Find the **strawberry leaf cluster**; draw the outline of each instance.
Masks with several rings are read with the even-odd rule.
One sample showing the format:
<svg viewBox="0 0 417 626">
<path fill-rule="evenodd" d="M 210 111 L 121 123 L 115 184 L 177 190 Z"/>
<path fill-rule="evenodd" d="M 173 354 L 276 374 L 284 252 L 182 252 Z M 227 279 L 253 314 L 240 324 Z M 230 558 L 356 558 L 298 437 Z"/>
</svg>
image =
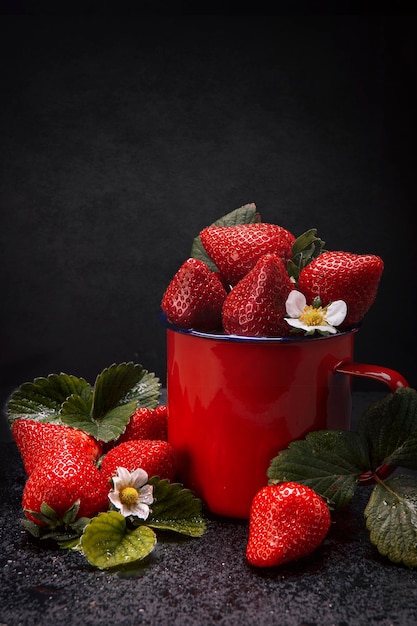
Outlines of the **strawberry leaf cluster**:
<svg viewBox="0 0 417 626">
<path fill-rule="evenodd" d="M 40 513 L 28 511 L 39 523 L 24 518 L 21 523 L 31 535 L 39 540 L 56 542 L 61 548 L 66 548 L 82 553 L 91 565 L 100 569 L 122 568 L 134 562 L 142 560 L 153 551 L 157 543 L 156 531 L 166 531 L 197 539 L 206 532 L 207 522 L 202 513 L 202 501 L 194 496 L 191 490 L 185 488 L 180 484 L 154 476 L 147 481 L 153 488 L 154 501 L 148 518 L 143 520 L 135 516 L 125 517 L 113 509 L 102 512 L 92 518 L 83 517 L 77 518 L 80 502 L 75 502 L 61 518 L 54 510 L 44 502 L 40 508 Z"/>
<path fill-rule="evenodd" d="M 85 526 L 78 542 L 66 546 L 83 553 L 91 565 L 101 569 L 110 569 L 120 567 L 144 559 L 153 551 L 157 543 L 156 530 L 169 531 L 194 538 L 202 536 L 205 532 L 207 527 L 206 521 L 202 515 L 202 504 L 200 500 L 194 497 L 191 491 L 182 487 L 179 483 L 171 483 L 167 480 L 153 477 L 148 482 L 153 486 L 154 494 L 154 503 L 149 517 L 145 520 L 130 516 L 126 518 L 118 512 L 113 510 L 102 513 L 92 519 Z"/>
<path fill-rule="evenodd" d="M 29 418 L 36 421 L 63 424 L 84 431 L 98 440 L 108 442 L 118 438 L 124 431 L 132 415 L 138 406 L 153 408 L 157 406 L 160 395 L 160 383 L 158 378 L 140 365 L 129 362 L 128 363 L 114 364 L 104 370 L 97 376 L 94 387 L 82 378 L 63 373 L 40 377 L 31 382 L 24 383 L 11 396 L 7 405 L 8 418 L 10 424 L 21 418 Z"/>
<path fill-rule="evenodd" d="M 331 509 L 338 510 L 347 505 L 360 485 L 374 484 L 371 495 L 364 512 L 371 543 L 385 556 L 395 563 L 401 563 L 409 567 L 417 567 L 417 476 L 411 473 L 397 473 L 400 467 L 406 470 L 417 470 L 417 390 L 405 386 L 369 406 L 360 418 L 356 431 L 317 431 L 309 433 L 305 439 L 295 441 L 271 460 L 268 472 L 269 485 L 292 481 L 308 486 L 326 499 Z"/>
<path fill-rule="evenodd" d="M 26 517 L 22 522 L 27 531 L 38 540 L 56 542 L 62 547 L 81 552 L 93 566 L 103 569 L 122 567 L 145 558 L 156 546 L 156 530 L 169 531 L 192 537 L 200 537 L 206 531 L 206 522 L 202 515 L 202 503 L 187 489 L 175 482 L 175 461 L 171 446 L 167 440 L 167 406 L 158 405 L 160 394 L 160 380 L 139 365 L 130 362 L 112 365 L 99 373 L 93 387 L 82 378 L 62 373 L 37 378 L 20 386 L 11 396 L 6 407 L 12 434 L 21 455 L 27 476 L 22 498 L 22 507 Z M 124 468 L 128 474 L 138 469 L 142 471 L 148 484 L 152 486 L 152 507 L 146 520 L 136 516 L 136 512 L 117 510 L 110 497 L 111 482 L 119 468 Z"/>
</svg>

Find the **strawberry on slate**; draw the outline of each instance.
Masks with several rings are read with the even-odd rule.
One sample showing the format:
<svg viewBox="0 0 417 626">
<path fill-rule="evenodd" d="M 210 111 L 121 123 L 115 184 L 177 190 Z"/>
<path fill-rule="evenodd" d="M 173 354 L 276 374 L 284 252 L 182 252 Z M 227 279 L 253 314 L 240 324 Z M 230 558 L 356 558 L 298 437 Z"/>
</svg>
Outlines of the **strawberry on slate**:
<svg viewBox="0 0 417 626">
<path fill-rule="evenodd" d="M 27 475 L 29 476 L 42 459 L 50 454 L 55 449 L 64 449 L 68 444 L 74 446 L 92 460 L 96 460 L 101 455 L 102 449 L 100 444 L 93 437 L 82 431 L 77 429 L 62 425 L 49 423 L 42 423 L 35 420 L 23 418 L 18 418 L 12 425 L 11 430 L 16 444 L 22 457 L 23 462 Z"/>
<path fill-rule="evenodd" d="M 269 485 L 261 489 L 254 498 L 251 507 L 249 525 L 249 536 L 246 552 L 247 559 L 250 564 L 257 567 L 273 567 L 306 556 L 315 550 L 323 541 L 329 529 L 331 520 L 329 509 L 325 501 L 313 490 L 306 486 L 292 482 L 287 482 L 274 485 Z"/>
<path fill-rule="evenodd" d="M 118 441 L 120 443 L 125 440 L 134 439 L 163 440 L 167 441 L 167 423 L 168 407 L 165 405 L 160 405 L 153 409 L 140 408 L 135 411 L 125 431 Z"/>
<path fill-rule="evenodd" d="M 272 254 L 267 254 L 260 258 L 254 267 L 232 290 L 228 295 L 223 306 L 223 326 L 226 333 L 245 336 L 284 336 L 290 334 L 290 327 L 284 319 L 286 315 L 285 303 L 290 292 L 295 288 L 288 275 L 283 262 L 280 258 Z"/>
<path fill-rule="evenodd" d="M 200 234 L 201 241 L 207 253 L 230 285 L 236 285 L 254 266 L 260 257 L 271 252 L 282 258 L 285 266 L 292 256 L 292 246 L 295 240 L 294 235 L 282 227 L 274 224 L 261 223 L 239 224 L 228 226 L 217 226 L 213 225 L 205 228 Z"/>
<path fill-rule="evenodd" d="M 172 447 L 167 441 L 151 440 L 132 440 L 121 443 L 112 449 L 103 457 L 100 470 L 105 479 L 109 481 L 116 472 L 118 467 L 123 467 L 131 472 L 137 469 L 142 469 L 146 471 L 149 477 L 158 476 L 162 479 L 174 480 L 176 470 Z"/>
<path fill-rule="evenodd" d="M 130 440 L 167 440 L 167 406 L 161 405 L 153 409 L 143 407 L 136 410 L 131 417 L 129 422 L 123 434 L 116 440 L 111 442 L 111 447 Z"/>
<path fill-rule="evenodd" d="M 79 500 L 79 508 L 76 518 L 85 517 L 92 517 L 101 511 L 107 510 L 109 505 L 108 499 L 109 485 L 96 466 L 76 445 L 68 443 L 64 449 L 57 448 L 44 457 L 27 479 L 22 496 L 22 504 L 26 517 L 40 526 L 44 523 L 34 516 L 30 512 L 41 514 L 41 505 L 45 503 L 54 510 L 58 518 L 62 519 L 66 512 Z"/>
<path fill-rule="evenodd" d="M 368 254 L 357 254 L 340 251 L 326 251 L 319 255 L 303 268 L 298 279 L 298 288 L 305 296 L 308 302 L 312 302 L 317 295 L 321 300 L 323 306 L 327 306 L 331 302 L 338 300 L 344 300 L 347 305 L 347 315 L 340 329 L 347 328 L 359 323 L 374 302 L 384 266 L 382 259 L 376 255 Z"/>
<path fill-rule="evenodd" d="M 211 271 L 203 261 L 193 258 L 189 258 L 181 266 L 169 284 L 163 296 L 161 306 L 169 321 L 177 326 L 204 331 L 213 330 L 221 326 L 221 314 L 222 306 L 227 294 L 218 273 Z"/>
</svg>

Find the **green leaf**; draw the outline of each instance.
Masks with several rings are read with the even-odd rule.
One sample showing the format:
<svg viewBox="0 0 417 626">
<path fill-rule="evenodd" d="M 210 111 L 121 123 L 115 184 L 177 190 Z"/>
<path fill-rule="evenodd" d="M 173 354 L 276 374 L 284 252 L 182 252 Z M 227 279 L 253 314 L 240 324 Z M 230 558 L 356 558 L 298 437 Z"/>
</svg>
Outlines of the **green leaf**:
<svg viewBox="0 0 417 626">
<path fill-rule="evenodd" d="M 106 442 L 116 439 L 123 433 L 131 416 L 138 406 L 144 406 L 152 408 L 158 404 L 160 393 L 160 382 L 154 375 L 149 374 L 141 365 L 131 363 L 114 364 L 105 370 L 97 377 L 92 399 L 74 395 L 70 396 L 63 404 L 61 410 L 61 418 L 63 423 L 69 426 L 80 429 L 100 440 Z"/>
<path fill-rule="evenodd" d="M 94 396 L 92 412 L 92 418 L 96 420 L 100 420 L 121 403 L 123 399 L 133 386 L 137 384 L 143 375 L 143 368 L 139 365 L 130 362 L 117 365 L 114 364 L 104 370 L 97 377 L 94 388 Z"/>
<path fill-rule="evenodd" d="M 382 555 L 387 557 L 395 563 L 401 563 L 409 567 L 417 567 L 417 477 L 409 475 L 398 475 L 374 487 L 369 501 L 365 509 L 366 526 L 370 532 L 370 540 Z"/>
<path fill-rule="evenodd" d="M 202 515 L 202 504 L 201 500 L 197 499 L 189 489 L 184 489 L 180 483 L 171 483 L 165 479 L 162 480 L 157 477 L 152 477 L 148 482 L 154 486 L 154 502 L 151 513 L 145 523 L 151 527 L 171 531 L 193 537 L 199 537 L 204 534 L 207 528 L 207 524 Z"/>
<path fill-rule="evenodd" d="M 43 422 L 61 423 L 84 431 L 102 441 L 109 441 L 117 438 L 122 434 L 133 412 L 139 407 L 155 408 L 159 402 L 161 385 L 158 378 L 140 365 L 129 362 L 118 365 L 114 364 L 107 368 L 97 377 L 94 389 L 84 379 L 65 374 L 50 374 L 47 378 L 41 377 L 25 383 L 12 394 L 7 405 L 8 418 L 11 425 L 18 418 L 24 417 Z"/>
<path fill-rule="evenodd" d="M 74 394 L 79 395 L 85 398 L 92 395 L 92 390 L 90 385 L 84 379 L 62 373 L 60 374 L 51 374 L 47 377 L 39 377 L 34 379 L 33 382 L 27 382 L 21 385 L 11 396 L 7 404 L 8 419 L 11 425 L 17 419 L 24 417 L 43 422 L 60 422 L 59 411 L 63 402 L 70 396 Z"/>
<path fill-rule="evenodd" d="M 328 500 L 330 506 L 335 509 L 345 506 L 352 498 L 362 472 L 368 469 L 369 465 L 366 446 L 358 434 L 353 432 L 324 430 L 313 432 L 307 435 L 305 439 L 292 442 L 287 449 L 282 451 L 272 460 L 267 472 L 270 484 L 292 481 L 307 485 Z"/>
<path fill-rule="evenodd" d="M 317 232 L 317 229 L 313 228 L 300 235 L 294 242 L 292 249 L 292 257 L 287 266 L 288 275 L 297 281 L 302 269 L 315 258 L 324 251 L 325 242 L 316 236 Z"/>
<path fill-rule="evenodd" d="M 376 468 L 384 464 L 393 467 L 401 466 L 411 469 L 417 469 L 417 391 L 411 388 L 399 388 L 395 393 L 386 395 L 383 399 L 372 404 L 368 408 L 362 415 L 358 425 L 358 433 L 367 440 L 370 452 L 370 459 L 372 468 Z"/>
<path fill-rule="evenodd" d="M 64 424 L 78 428 L 83 428 L 78 424 L 84 420 L 90 420 L 93 400 L 93 395 L 87 399 L 82 396 L 77 394 L 73 394 L 66 399 L 62 404 L 60 411 L 61 420 Z"/>
<path fill-rule="evenodd" d="M 161 392 L 161 384 L 159 379 L 155 375 L 142 368 L 142 373 L 139 380 L 127 393 L 122 401 L 127 403 L 133 401 L 137 402 L 137 407 L 140 407 L 154 409 L 159 403 Z"/>
<path fill-rule="evenodd" d="M 106 569 L 125 565 L 143 559 L 152 552 L 156 544 L 156 536 L 153 530 L 146 526 L 140 526 L 131 531 L 127 528 L 125 518 L 116 511 L 105 512 L 92 519 L 85 529 L 81 539 L 82 550 L 89 563 L 101 569 Z"/>
<path fill-rule="evenodd" d="M 213 223 L 212 226 L 230 226 L 238 224 L 256 223 L 260 221 L 260 216 L 257 212 L 255 203 L 250 203 L 236 209 L 220 218 Z M 218 269 L 206 252 L 199 235 L 194 240 L 192 246 L 190 256 L 203 261 L 213 271 L 217 271 Z"/>
<path fill-rule="evenodd" d="M 68 399 L 63 405 L 61 412 L 61 418 L 63 423 L 68 426 L 82 430 L 97 439 L 104 442 L 108 442 L 118 438 L 124 431 L 132 415 L 137 408 L 137 404 L 135 401 L 122 405 L 116 407 L 110 411 L 99 421 L 93 420 L 91 416 L 84 413 L 80 407 L 79 401 L 79 397 L 75 396 Z"/>
</svg>

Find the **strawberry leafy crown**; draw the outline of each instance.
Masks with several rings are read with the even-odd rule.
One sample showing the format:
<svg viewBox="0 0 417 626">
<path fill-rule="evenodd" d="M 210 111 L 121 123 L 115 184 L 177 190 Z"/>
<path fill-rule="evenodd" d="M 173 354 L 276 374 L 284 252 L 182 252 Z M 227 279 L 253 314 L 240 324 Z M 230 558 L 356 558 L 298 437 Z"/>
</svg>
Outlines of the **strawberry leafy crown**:
<svg viewBox="0 0 417 626">
<path fill-rule="evenodd" d="M 131 362 L 117 364 L 113 364 L 103 370 L 97 377 L 93 386 L 84 379 L 63 373 L 51 374 L 46 377 L 37 377 L 31 382 L 26 382 L 13 392 L 7 404 L 7 414 L 10 426 L 18 418 L 27 418 L 42 422 L 61 424 L 82 430 L 96 439 L 105 442 L 117 439 L 124 431 L 134 411 L 139 407 L 155 408 L 159 402 L 161 385 L 158 378 L 138 364 Z"/>
<path fill-rule="evenodd" d="M 316 257 L 324 251 L 325 242 L 317 236 L 317 228 L 311 228 L 299 236 L 292 245 L 292 257 L 287 266 L 287 270 L 290 277 L 296 282 L 302 269 Z M 211 226 L 233 226 L 247 224 L 260 223 L 262 220 L 261 215 L 257 210 L 255 203 L 250 203 L 237 208 L 215 221 Z M 209 268 L 214 272 L 218 269 L 206 251 L 201 241 L 200 234 L 194 240 L 192 246 L 190 256 L 204 261 Z"/>
</svg>

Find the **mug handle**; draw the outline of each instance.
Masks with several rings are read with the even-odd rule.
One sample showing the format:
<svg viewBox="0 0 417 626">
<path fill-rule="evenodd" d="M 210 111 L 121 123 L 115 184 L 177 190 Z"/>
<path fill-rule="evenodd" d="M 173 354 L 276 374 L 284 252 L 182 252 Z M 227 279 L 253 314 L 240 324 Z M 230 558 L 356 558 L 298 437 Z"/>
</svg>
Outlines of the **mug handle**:
<svg viewBox="0 0 417 626">
<path fill-rule="evenodd" d="M 335 372 L 347 374 L 353 376 L 363 377 L 373 379 L 386 384 L 393 393 L 399 388 L 409 386 L 408 382 L 400 373 L 395 370 L 376 365 L 351 362 L 341 362 L 335 367 Z"/>
<path fill-rule="evenodd" d="M 353 376 L 363 377 L 373 379 L 386 384 L 393 394 L 398 389 L 404 387 L 409 387 L 407 380 L 401 374 L 395 370 L 376 365 L 351 362 L 341 362 L 335 368 L 334 372 L 346 374 Z M 382 479 L 386 478 L 392 474 L 397 468 L 383 465 L 374 472 Z M 360 477 L 359 484 L 364 485 L 374 484 L 375 480 L 370 472 L 366 472 Z"/>
</svg>

